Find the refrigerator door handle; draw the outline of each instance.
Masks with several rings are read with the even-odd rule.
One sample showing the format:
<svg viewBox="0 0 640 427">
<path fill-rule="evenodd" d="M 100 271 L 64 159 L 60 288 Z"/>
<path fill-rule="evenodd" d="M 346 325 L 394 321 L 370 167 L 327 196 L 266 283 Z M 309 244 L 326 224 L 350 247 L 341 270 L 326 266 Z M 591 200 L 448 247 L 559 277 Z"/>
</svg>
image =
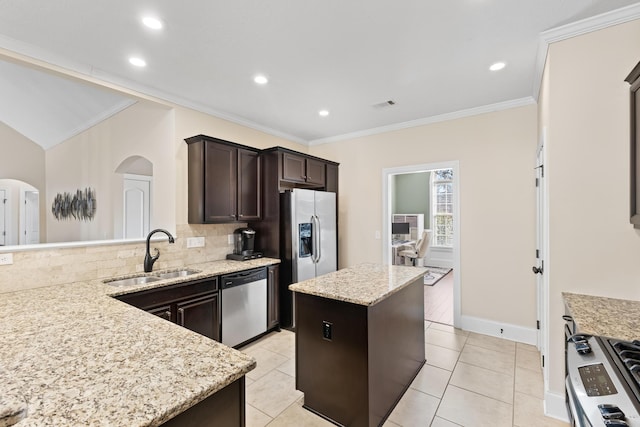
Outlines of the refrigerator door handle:
<svg viewBox="0 0 640 427">
<path fill-rule="evenodd" d="M 314 245 L 313 254 L 313 262 L 318 263 L 321 257 L 320 244 L 320 225 L 319 218 L 314 214 L 312 218 L 313 222 L 313 247 Z"/>
</svg>

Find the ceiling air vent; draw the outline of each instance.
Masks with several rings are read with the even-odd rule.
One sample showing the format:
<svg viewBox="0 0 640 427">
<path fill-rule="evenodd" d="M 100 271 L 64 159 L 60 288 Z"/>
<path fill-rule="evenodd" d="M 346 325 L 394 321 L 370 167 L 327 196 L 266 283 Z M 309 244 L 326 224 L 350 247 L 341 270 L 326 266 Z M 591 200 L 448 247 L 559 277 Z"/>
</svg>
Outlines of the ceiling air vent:
<svg viewBox="0 0 640 427">
<path fill-rule="evenodd" d="M 395 101 L 391 100 L 389 100 L 379 103 L 373 105 L 373 107 L 379 109 L 391 107 L 395 105 L 396 104 Z"/>
</svg>

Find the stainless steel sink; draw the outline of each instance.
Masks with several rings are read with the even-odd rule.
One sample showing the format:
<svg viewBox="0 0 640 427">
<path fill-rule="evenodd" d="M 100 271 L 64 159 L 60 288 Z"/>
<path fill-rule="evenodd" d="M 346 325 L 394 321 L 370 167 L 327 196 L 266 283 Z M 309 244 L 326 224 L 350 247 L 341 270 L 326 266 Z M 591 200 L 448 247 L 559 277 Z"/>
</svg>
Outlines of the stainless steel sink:
<svg viewBox="0 0 640 427">
<path fill-rule="evenodd" d="M 184 277 L 195 274 L 199 273 L 201 272 L 197 270 L 187 269 L 183 269 L 175 271 L 171 271 L 160 273 L 160 272 L 155 274 L 158 278 L 163 279 L 169 279 L 181 277 Z"/>
<path fill-rule="evenodd" d="M 103 283 L 107 284 L 107 285 L 120 287 L 140 285 L 161 280 L 162 279 L 158 277 L 148 276 L 141 276 L 139 277 L 135 277 L 122 279 L 108 280 Z"/>
</svg>

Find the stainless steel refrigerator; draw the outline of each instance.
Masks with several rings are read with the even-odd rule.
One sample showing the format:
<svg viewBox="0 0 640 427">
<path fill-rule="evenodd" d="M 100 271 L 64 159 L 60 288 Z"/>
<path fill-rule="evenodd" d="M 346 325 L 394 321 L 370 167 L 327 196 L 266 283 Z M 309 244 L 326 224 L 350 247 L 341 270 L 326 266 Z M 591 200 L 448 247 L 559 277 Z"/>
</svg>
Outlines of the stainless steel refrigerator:
<svg viewBox="0 0 640 427">
<path fill-rule="evenodd" d="M 284 327 L 295 326 L 295 308 L 293 303 L 292 292 L 288 290 L 288 285 L 316 277 L 337 270 L 337 226 L 336 197 L 335 193 L 302 189 L 294 189 L 281 194 L 281 223 L 282 239 L 281 244 L 282 254 L 280 300 L 280 324 Z"/>
</svg>

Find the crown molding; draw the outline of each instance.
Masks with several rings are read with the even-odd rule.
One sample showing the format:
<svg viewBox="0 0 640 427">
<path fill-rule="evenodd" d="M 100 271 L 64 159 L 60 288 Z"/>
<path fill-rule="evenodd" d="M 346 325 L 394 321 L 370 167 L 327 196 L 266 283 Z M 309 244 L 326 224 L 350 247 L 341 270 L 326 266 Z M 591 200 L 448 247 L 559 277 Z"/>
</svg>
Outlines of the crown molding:
<svg viewBox="0 0 640 427">
<path fill-rule="evenodd" d="M 535 104 L 537 102 L 531 97 L 526 97 L 518 99 L 486 105 L 439 115 L 389 125 L 335 136 L 326 138 L 317 139 L 309 141 L 309 145 L 318 145 L 363 137 L 420 126 L 463 118 L 488 113 Z"/>
<path fill-rule="evenodd" d="M 41 67 L 51 71 L 69 76 L 118 91 L 124 94 L 160 103 L 165 105 L 185 107 L 277 137 L 301 144 L 307 145 L 307 141 L 296 136 L 270 128 L 228 113 L 223 112 L 155 88 L 137 83 L 131 80 L 119 77 L 99 69 L 73 61 L 40 48 L 5 36 L 0 35 L 0 54 L 8 59 L 22 62 L 28 65 Z"/>
<path fill-rule="evenodd" d="M 638 3 L 595 16 L 574 22 L 545 31 L 540 34 L 533 82 L 532 93 L 537 103 L 542 82 L 542 78 L 546 61 L 549 45 L 553 43 L 603 29 L 612 26 L 635 20 L 640 18 L 640 3 Z"/>
</svg>

